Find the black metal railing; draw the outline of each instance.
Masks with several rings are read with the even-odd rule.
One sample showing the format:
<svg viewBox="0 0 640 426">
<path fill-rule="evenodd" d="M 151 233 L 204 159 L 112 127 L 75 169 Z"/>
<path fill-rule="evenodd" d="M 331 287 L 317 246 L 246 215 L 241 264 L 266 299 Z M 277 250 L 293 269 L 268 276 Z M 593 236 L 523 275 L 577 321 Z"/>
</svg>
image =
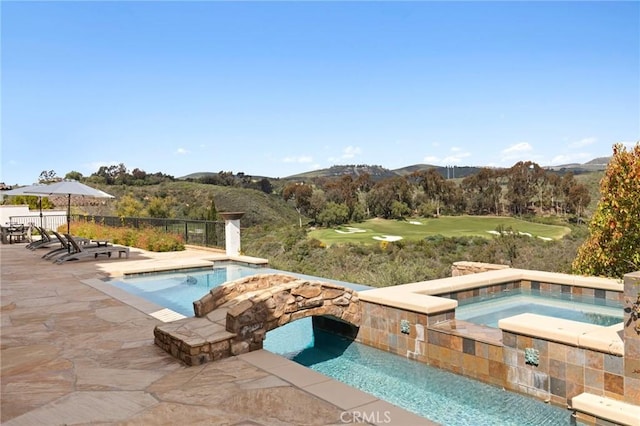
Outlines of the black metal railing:
<svg viewBox="0 0 640 426">
<path fill-rule="evenodd" d="M 158 218 L 121 217 L 113 216 L 73 215 L 71 221 L 88 221 L 109 226 L 118 227 L 144 228 L 149 227 L 163 230 L 167 232 L 181 235 L 187 244 L 225 249 L 225 224 L 221 221 L 213 221 L 178 219 Z M 35 216 L 10 216 L 10 222 L 14 224 L 35 225 L 42 226 L 46 229 L 55 230 L 67 223 L 67 215 L 51 215 Z"/>
<path fill-rule="evenodd" d="M 115 216 L 74 215 L 72 220 L 89 221 L 115 227 L 150 228 L 161 229 L 167 232 L 182 235 L 186 244 L 198 245 L 207 247 L 224 248 L 225 244 L 225 222 L 214 221 L 161 218 L 119 217 Z"/>
</svg>

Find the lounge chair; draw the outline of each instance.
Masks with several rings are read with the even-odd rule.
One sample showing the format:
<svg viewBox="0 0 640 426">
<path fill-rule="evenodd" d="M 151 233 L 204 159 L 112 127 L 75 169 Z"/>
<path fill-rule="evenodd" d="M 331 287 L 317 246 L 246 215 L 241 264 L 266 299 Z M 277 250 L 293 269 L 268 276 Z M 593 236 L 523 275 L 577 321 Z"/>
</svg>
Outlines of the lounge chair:
<svg viewBox="0 0 640 426">
<path fill-rule="evenodd" d="M 50 247 L 58 243 L 58 240 L 54 238 L 49 234 L 45 228 L 38 226 L 34 225 L 34 229 L 36 229 L 40 235 L 40 239 L 32 241 L 31 243 L 27 244 L 26 248 L 30 250 L 35 250 L 39 248 L 45 248 Z"/>
<path fill-rule="evenodd" d="M 59 233 L 55 231 L 51 231 L 55 237 L 60 246 L 46 253 L 41 257 L 44 259 L 51 260 L 58 256 L 72 253 L 74 250 L 68 241 L 66 237 L 64 237 Z"/>
<path fill-rule="evenodd" d="M 97 258 L 98 256 L 103 254 L 111 257 L 113 253 L 118 253 L 119 259 L 123 253 L 127 259 L 129 256 L 129 247 L 125 246 L 107 244 L 107 245 L 102 244 L 98 245 L 86 244 L 79 244 L 74 237 L 68 234 L 63 234 L 70 247 L 70 252 L 57 257 L 54 262 L 55 263 L 60 264 L 69 260 L 76 260 L 89 257 Z"/>
</svg>

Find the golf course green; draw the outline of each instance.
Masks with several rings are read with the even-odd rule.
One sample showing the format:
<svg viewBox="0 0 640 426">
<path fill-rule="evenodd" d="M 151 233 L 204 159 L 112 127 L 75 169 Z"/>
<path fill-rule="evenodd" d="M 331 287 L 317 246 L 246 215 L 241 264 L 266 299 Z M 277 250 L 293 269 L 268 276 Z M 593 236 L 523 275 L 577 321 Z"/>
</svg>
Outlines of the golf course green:
<svg viewBox="0 0 640 426">
<path fill-rule="evenodd" d="M 570 232 L 570 228 L 562 226 L 534 223 L 510 217 L 462 216 L 447 216 L 438 218 L 420 218 L 403 221 L 399 220 L 371 219 L 360 223 L 356 223 L 333 228 L 316 229 L 309 233 L 309 237 L 317 239 L 327 245 L 346 243 L 377 243 L 381 241 L 396 241 L 401 240 L 416 241 L 430 236 L 441 235 L 445 237 L 477 236 L 489 238 L 496 234 L 499 227 L 503 229 L 510 229 L 522 235 L 546 240 L 559 239 Z"/>
</svg>

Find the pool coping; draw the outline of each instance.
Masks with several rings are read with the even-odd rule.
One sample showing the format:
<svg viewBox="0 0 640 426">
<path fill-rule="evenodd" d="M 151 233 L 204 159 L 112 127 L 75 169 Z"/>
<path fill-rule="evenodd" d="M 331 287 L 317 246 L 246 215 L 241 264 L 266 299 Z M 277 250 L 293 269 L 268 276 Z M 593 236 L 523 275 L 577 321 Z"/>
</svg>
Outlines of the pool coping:
<svg viewBox="0 0 640 426">
<path fill-rule="evenodd" d="M 624 356 L 624 343 L 620 335 L 624 327 L 624 322 L 608 326 L 604 326 L 530 313 L 524 313 L 499 320 L 498 326 L 502 330 L 534 337 L 539 337 L 558 342 L 620 356 Z"/>
<path fill-rule="evenodd" d="M 348 413 L 343 422 L 352 424 L 352 420 L 359 416 L 374 420 L 372 424 L 380 425 L 384 424 L 413 425 L 437 425 L 438 423 L 404 409 L 344 383 L 338 381 L 281 356 L 265 350 L 258 350 L 236 356 L 239 358 L 285 381 L 298 388 L 343 410 L 343 414 Z"/>
<path fill-rule="evenodd" d="M 519 281 L 530 281 L 549 282 L 561 285 L 567 285 L 613 291 L 622 292 L 624 287 L 623 283 L 613 279 L 594 277 L 586 277 L 566 274 L 527 270 L 512 268 L 506 268 L 474 274 L 465 275 L 398 285 L 394 286 L 360 291 L 359 293 L 361 300 L 416 312 L 428 314 L 457 308 L 457 301 L 437 296 L 437 295 L 463 291 L 486 286 Z"/>
</svg>

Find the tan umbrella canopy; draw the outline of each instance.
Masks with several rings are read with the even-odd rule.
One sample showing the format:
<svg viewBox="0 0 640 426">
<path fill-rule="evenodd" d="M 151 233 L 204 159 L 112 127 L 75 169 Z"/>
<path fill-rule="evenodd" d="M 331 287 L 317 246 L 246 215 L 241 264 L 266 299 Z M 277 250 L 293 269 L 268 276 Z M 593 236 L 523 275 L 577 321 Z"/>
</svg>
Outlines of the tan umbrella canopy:
<svg viewBox="0 0 640 426">
<path fill-rule="evenodd" d="M 82 196 L 100 198 L 115 198 L 114 196 L 107 193 L 74 180 L 66 180 L 46 185 L 35 185 L 30 188 L 24 190 L 24 195 L 38 195 L 42 196 L 61 195 L 66 195 L 68 200 L 67 213 L 67 233 L 70 233 L 70 224 L 71 216 L 70 212 L 71 196 Z"/>
</svg>

